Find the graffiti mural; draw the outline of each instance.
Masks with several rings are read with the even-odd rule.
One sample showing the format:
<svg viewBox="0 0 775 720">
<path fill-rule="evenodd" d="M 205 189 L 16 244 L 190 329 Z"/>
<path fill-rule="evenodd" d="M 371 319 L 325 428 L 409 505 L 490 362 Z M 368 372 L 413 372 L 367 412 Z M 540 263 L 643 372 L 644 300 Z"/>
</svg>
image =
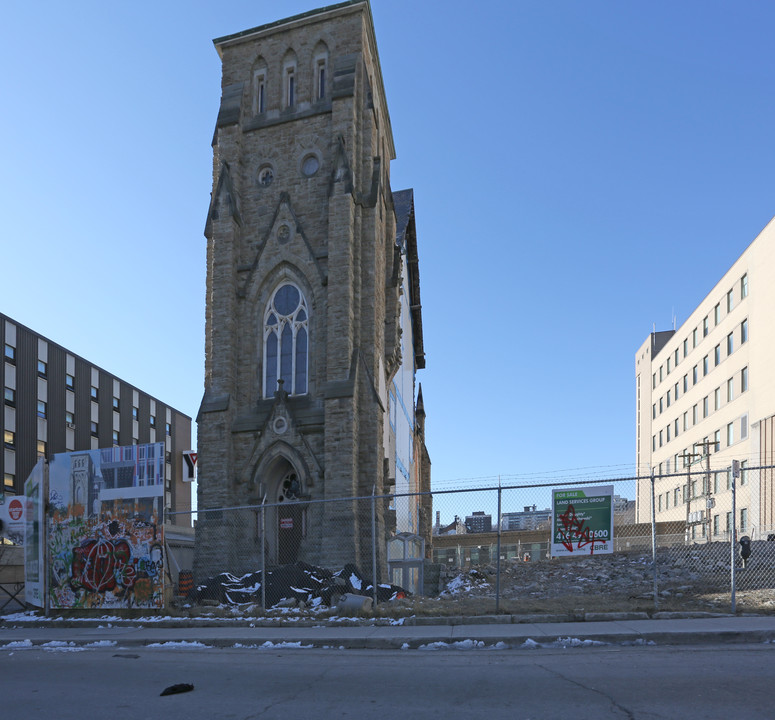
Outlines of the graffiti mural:
<svg viewBox="0 0 775 720">
<path fill-rule="evenodd" d="M 49 598 L 51 607 L 64 609 L 113 608 L 159 608 L 163 606 L 164 559 L 163 554 L 162 503 L 164 484 L 164 443 L 55 454 L 49 465 Z"/>
</svg>

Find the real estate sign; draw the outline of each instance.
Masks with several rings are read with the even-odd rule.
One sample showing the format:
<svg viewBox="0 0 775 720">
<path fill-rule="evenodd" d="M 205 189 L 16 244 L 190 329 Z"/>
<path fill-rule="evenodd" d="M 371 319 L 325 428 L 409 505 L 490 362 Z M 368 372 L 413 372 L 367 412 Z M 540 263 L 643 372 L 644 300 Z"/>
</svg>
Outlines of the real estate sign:
<svg viewBox="0 0 775 720">
<path fill-rule="evenodd" d="M 579 555 L 609 554 L 613 552 L 613 486 L 599 486 L 568 489 L 554 489 L 552 495 L 552 531 L 551 556 L 555 557 Z"/>
</svg>

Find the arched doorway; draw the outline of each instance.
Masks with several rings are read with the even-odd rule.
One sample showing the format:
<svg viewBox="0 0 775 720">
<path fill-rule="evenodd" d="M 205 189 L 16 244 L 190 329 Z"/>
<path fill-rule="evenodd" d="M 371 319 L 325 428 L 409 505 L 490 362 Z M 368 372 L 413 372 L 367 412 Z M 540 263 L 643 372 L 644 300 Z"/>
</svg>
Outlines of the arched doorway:
<svg viewBox="0 0 775 720">
<path fill-rule="evenodd" d="M 299 548 L 305 533 L 305 515 L 304 506 L 298 502 L 301 492 L 301 485 L 298 475 L 294 469 L 290 469 L 281 479 L 278 485 L 274 502 L 278 503 L 276 508 L 277 548 L 277 562 L 282 565 L 296 562 L 298 558 Z"/>
<path fill-rule="evenodd" d="M 266 560 L 268 564 L 291 564 L 298 560 L 302 542 L 306 534 L 306 503 L 299 502 L 305 497 L 303 475 L 283 454 L 274 458 L 264 471 L 259 471 L 265 491 L 265 538 Z"/>
</svg>

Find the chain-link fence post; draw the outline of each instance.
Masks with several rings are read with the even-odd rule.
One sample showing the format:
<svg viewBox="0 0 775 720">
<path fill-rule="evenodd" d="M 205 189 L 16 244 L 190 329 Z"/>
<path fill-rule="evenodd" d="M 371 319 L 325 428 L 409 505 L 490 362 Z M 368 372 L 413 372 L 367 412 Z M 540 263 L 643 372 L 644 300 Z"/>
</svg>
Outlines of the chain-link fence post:
<svg viewBox="0 0 775 720">
<path fill-rule="evenodd" d="M 653 572 L 653 588 L 654 610 L 658 611 L 658 575 L 657 558 L 656 521 L 655 484 L 655 476 L 653 468 L 651 472 L 650 482 L 651 526 L 652 556 Z"/>
<path fill-rule="evenodd" d="M 261 571 L 261 591 L 262 607 L 265 612 L 266 608 L 266 587 L 267 583 L 266 562 L 266 517 L 265 513 L 266 495 L 263 498 L 260 510 L 260 521 L 259 525 L 260 539 Z"/>
<path fill-rule="evenodd" d="M 736 614 L 736 564 L 735 560 L 736 540 L 736 491 L 737 479 L 733 470 L 730 467 L 731 481 L 731 492 L 732 514 L 730 541 L 730 559 L 731 607 L 731 614 Z"/>
<path fill-rule="evenodd" d="M 501 565 L 501 506 L 502 492 L 499 479 L 499 485 L 497 491 L 497 522 L 498 526 L 497 537 L 496 562 L 496 586 L 495 609 L 495 613 L 499 615 L 500 595 Z"/>
<path fill-rule="evenodd" d="M 377 607 L 377 549 L 376 518 L 376 485 L 373 486 L 371 501 L 371 514 L 372 536 L 372 578 L 373 600 L 373 605 L 375 612 Z"/>
</svg>

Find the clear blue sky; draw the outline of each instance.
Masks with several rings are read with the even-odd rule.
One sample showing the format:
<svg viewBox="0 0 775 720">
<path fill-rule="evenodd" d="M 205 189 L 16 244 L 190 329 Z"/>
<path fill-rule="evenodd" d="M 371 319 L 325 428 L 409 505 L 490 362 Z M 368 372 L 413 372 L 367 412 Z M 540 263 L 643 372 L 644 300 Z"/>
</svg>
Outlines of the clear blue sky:
<svg viewBox="0 0 775 720">
<path fill-rule="evenodd" d="M 523 482 L 544 472 L 571 477 L 631 474 L 634 469 L 634 353 L 652 329 L 669 329 L 675 313 L 680 324 L 775 213 L 775 68 L 772 49 L 775 3 L 763 2 L 573 0 L 454 2 L 373 0 L 373 13 L 398 156 L 392 165 L 392 189 L 415 188 L 427 369 L 420 372 L 427 414 L 427 438 L 436 488 L 487 484 L 498 475 Z M 204 224 L 211 186 L 211 140 L 220 97 L 220 62 L 210 40 L 317 7 L 311 0 L 125 3 L 13 1 L 3 9 L 0 133 L 4 139 L 0 310 L 193 417 L 203 392 L 205 251 Z"/>
</svg>

